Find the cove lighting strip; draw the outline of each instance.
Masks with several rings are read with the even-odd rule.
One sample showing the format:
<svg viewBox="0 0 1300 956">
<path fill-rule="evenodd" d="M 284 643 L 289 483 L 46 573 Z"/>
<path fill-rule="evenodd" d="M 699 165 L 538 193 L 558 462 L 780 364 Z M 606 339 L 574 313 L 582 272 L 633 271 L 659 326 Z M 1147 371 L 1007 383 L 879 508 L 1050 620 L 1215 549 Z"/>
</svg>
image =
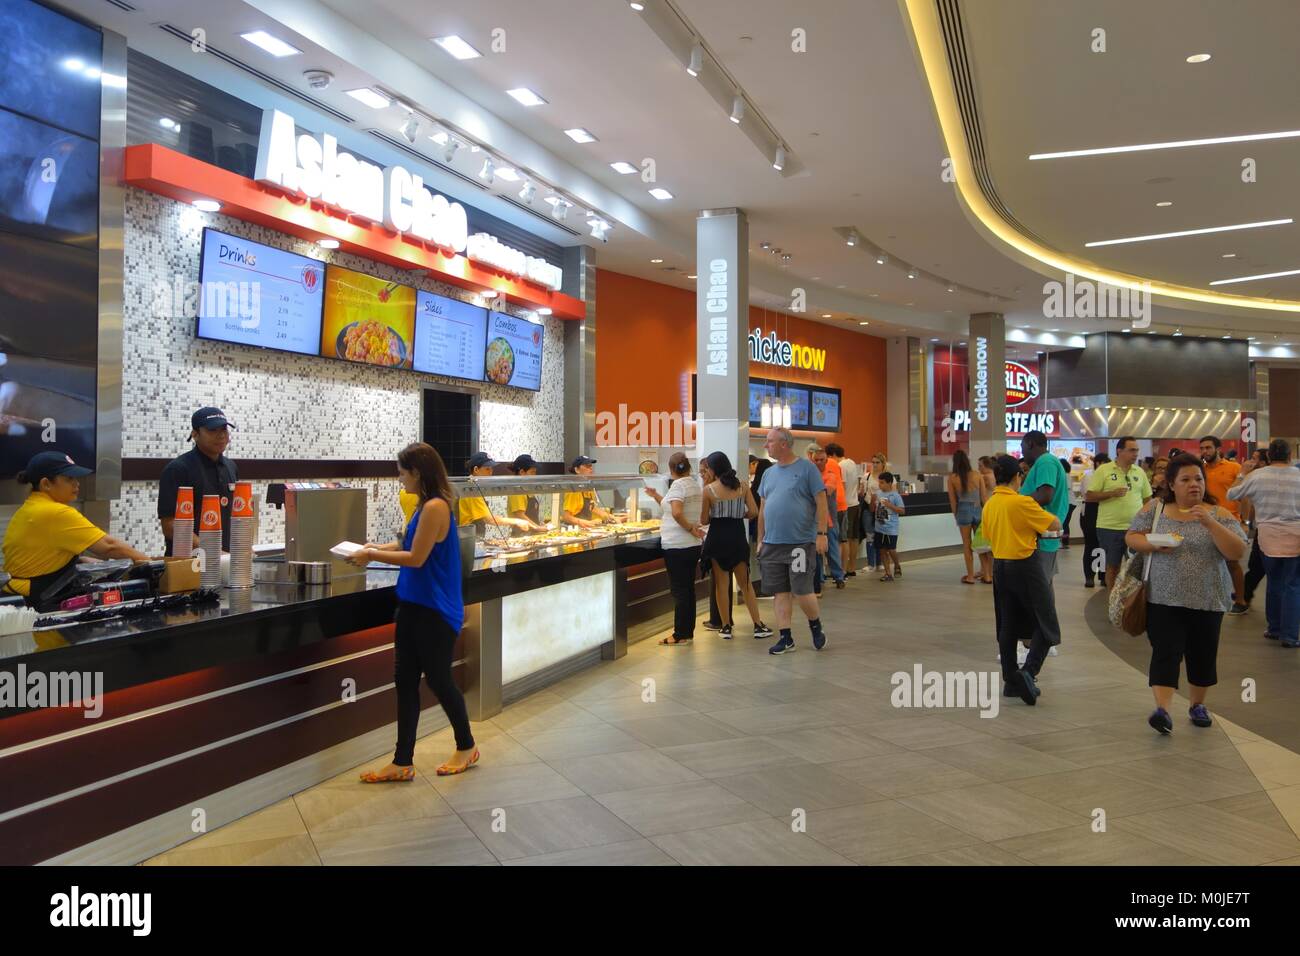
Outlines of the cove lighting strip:
<svg viewBox="0 0 1300 956">
<path fill-rule="evenodd" d="M 1089 242 L 1084 245 L 1089 248 L 1164 239 L 1209 234 L 1289 224 L 1294 223 L 1292 218 L 1274 220 L 1180 231 Z"/>
<path fill-rule="evenodd" d="M 1300 275 L 1300 269 L 1292 270 L 1232 278 L 1213 281 L 1209 284 L 1213 286 L 1225 285 L 1243 282 Z"/>
<path fill-rule="evenodd" d="M 1080 157 L 1203 146 L 1295 138 L 1300 138 L 1300 130 L 1187 140 L 1074 150 L 1044 153 L 1030 154 L 1028 160 L 1039 160 Z"/>
</svg>

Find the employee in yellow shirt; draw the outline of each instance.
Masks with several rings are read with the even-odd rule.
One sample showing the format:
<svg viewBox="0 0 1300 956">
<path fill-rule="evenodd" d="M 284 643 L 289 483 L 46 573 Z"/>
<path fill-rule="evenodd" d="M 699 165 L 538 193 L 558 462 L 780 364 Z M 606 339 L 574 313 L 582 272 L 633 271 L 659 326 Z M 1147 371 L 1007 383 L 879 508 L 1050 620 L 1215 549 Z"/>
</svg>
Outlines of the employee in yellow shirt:
<svg viewBox="0 0 1300 956">
<path fill-rule="evenodd" d="M 1044 565 L 1037 557 L 1039 535 L 1060 535 L 1060 519 L 1043 509 L 1031 495 L 1019 495 L 1020 463 L 1008 454 L 994 458 L 993 469 L 997 484 L 982 511 L 982 533 L 990 543 L 994 561 L 994 591 L 1000 659 L 1004 681 L 1004 696 L 1019 696 L 1026 704 L 1034 705 L 1041 693 L 1036 684 L 1036 678 L 1051 647 L 1060 643 L 1060 631 L 1051 583 Z M 1017 649 L 1019 638 L 1031 633 L 1033 638 L 1023 667 L 1017 664 Z"/>
<path fill-rule="evenodd" d="M 92 473 L 91 469 L 78 465 L 61 451 L 48 451 L 35 454 L 17 480 L 30 485 L 30 494 L 11 518 L 3 542 L 5 571 L 12 576 L 4 588 L 9 593 L 21 595 L 37 610 L 52 610 L 58 603 L 45 597 L 64 584 L 65 577 L 75 573 L 74 565 L 84 552 L 99 558 L 125 558 L 137 561 L 148 561 L 149 557 L 95 526 L 70 504 L 80 496 L 79 479 Z"/>
<path fill-rule="evenodd" d="M 528 525 L 527 529 L 516 529 L 518 533 L 539 532 L 547 530 L 545 525 L 541 523 L 539 499 L 533 495 L 508 495 L 506 511 L 510 517 L 527 521 Z M 529 454 L 521 454 L 508 467 L 513 474 L 523 477 L 536 476 L 538 469 L 536 461 Z"/>
<path fill-rule="evenodd" d="M 474 525 L 477 533 L 483 533 L 489 525 L 493 525 L 530 530 L 532 525 L 525 519 L 494 515 L 483 497 L 475 494 L 463 494 L 457 500 L 457 522 L 459 526 Z M 467 468 L 473 478 L 491 477 L 496 463 L 487 453 L 479 451 L 467 461 Z"/>
<path fill-rule="evenodd" d="M 594 491 L 566 493 L 562 506 L 564 523 L 586 528 L 598 527 L 602 522 L 612 522 L 614 518 L 610 512 L 602 507 Z M 596 459 L 580 455 L 571 464 L 571 472 L 581 476 L 591 476 Z"/>
</svg>

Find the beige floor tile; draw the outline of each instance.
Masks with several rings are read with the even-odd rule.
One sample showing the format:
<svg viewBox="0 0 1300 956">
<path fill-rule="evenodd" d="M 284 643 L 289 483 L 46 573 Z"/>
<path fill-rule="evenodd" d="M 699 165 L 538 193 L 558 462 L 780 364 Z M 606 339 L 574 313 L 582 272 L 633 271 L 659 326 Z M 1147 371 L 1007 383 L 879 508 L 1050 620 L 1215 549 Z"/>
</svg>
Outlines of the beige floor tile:
<svg viewBox="0 0 1300 956">
<path fill-rule="evenodd" d="M 1095 809 L 1103 809 L 1109 819 L 1185 804 L 1196 800 L 1196 794 L 1187 791 L 1179 792 L 1132 780 L 1106 767 L 1098 767 L 1029 777 L 1005 782 L 1012 789 L 1079 815 L 1091 817 Z"/>
<path fill-rule="evenodd" d="M 261 810 L 254 812 L 228 824 L 196 837 L 180 845 L 186 849 L 209 849 L 236 843 L 247 843 L 290 838 L 307 833 L 307 829 L 293 798 L 287 798 Z"/>
<path fill-rule="evenodd" d="M 711 781 L 699 781 L 599 794 L 595 798 L 640 833 L 646 836 L 712 827 L 767 818 L 768 814 L 726 789 Z"/>
<path fill-rule="evenodd" d="M 1265 792 L 1296 835 L 1300 837 L 1300 786 L 1267 788 Z"/>
<path fill-rule="evenodd" d="M 874 755 L 852 760 L 828 763 L 827 767 L 838 774 L 891 798 L 897 798 L 914 794 L 980 784 L 986 782 L 983 778 L 956 768 L 918 752 L 902 752 Z"/>
<path fill-rule="evenodd" d="M 840 722 L 826 714 L 814 704 L 773 704 L 767 706 L 711 711 L 707 714 L 743 733 L 751 735 L 763 735 L 814 727 L 826 726 Z"/>
<path fill-rule="evenodd" d="M 1293 836 L 1291 828 L 1276 804 L 1267 792 L 1259 791 L 1210 801 L 1206 805 L 1228 812 L 1257 824 L 1279 830 Z"/>
<path fill-rule="evenodd" d="M 978 839 L 965 832 L 938 822 L 934 818 L 891 800 L 880 801 L 813 812 L 807 815 L 807 833 L 819 842 L 856 863 L 863 864 L 880 864 L 925 853 L 941 851 L 978 843 Z"/>
<path fill-rule="evenodd" d="M 764 738 L 792 754 L 812 763 L 823 763 L 848 760 L 875 754 L 904 752 L 900 747 L 872 736 L 859 728 L 843 726 L 834 726 L 795 731 L 771 735 Z"/>
<path fill-rule="evenodd" d="M 547 700 L 534 704 L 528 699 L 512 705 L 492 719 L 492 723 L 508 733 L 522 735 L 602 723 L 602 719 L 587 709 L 571 702 L 549 695 Z"/>
<path fill-rule="evenodd" d="M 649 746 L 663 748 L 737 738 L 741 736 L 735 729 L 702 714 L 685 714 L 616 722 L 610 726 L 615 726 Z"/>
<path fill-rule="evenodd" d="M 925 751 L 926 755 L 955 767 L 977 774 L 991 781 L 1006 781 L 1079 769 L 1077 765 L 1066 759 L 1041 752 L 1009 740 L 987 739 L 949 747 L 932 748 Z"/>
<path fill-rule="evenodd" d="M 786 681 L 757 685 L 765 695 L 783 703 L 803 702 L 815 704 L 834 699 L 862 700 L 866 696 L 858 691 L 831 683 L 815 677 L 803 677 Z"/>
<path fill-rule="evenodd" d="M 459 817 L 447 816 L 395 822 L 316 834 L 313 838 L 324 865 L 397 866 L 469 865 L 496 861 L 493 856 Z"/>
<path fill-rule="evenodd" d="M 1087 827 L 1089 818 L 1065 810 L 1000 784 L 985 785 L 915 795 L 902 798 L 904 805 L 928 814 L 938 820 L 969 833 L 986 842 L 993 842 L 1028 833 L 1035 833 L 1076 824 Z"/>
<path fill-rule="evenodd" d="M 967 846 L 890 861 L 889 865 L 930 867 L 935 866 L 1022 866 L 1033 865 L 1024 859 L 990 844 L 979 843 Z"/>
<path fill-rule="evenodd" d="M 563 800 L 547 801 L 463 813 L 461 817 L 483 844 L 501 861 L 546 854 L 586 847 L 635 840 L 639 834 L 594 799 L 583 796 Z"/>
<path fill-rule="evenodd" d="M 1237 743 L 1237 750 L 1255 775 L 1289 786 L 1300 786 L 1300 756 L 1285 748 L 1269 741 L 1257 740 Z"/>
<path fill-rule="evenodd" d="M 640 696 L 624 697 L 601 701 L 587 702 L 583 707 L 603 720 L 611 722 L 627 721 L 683 715 L 695 713 L 694 709 L 661 692 L 657 692 L 653 702 L 644 701 Z"/>
<path fill-rule="evenodd" d="M 144 865 L 155 866 L 319 866 L 321 861 L 311 837 L 306 832 L 297 835 L 258 839 L 245 842 L 224 843 L 195 848 L 196 840 L 146 861 Z"/>
<path fill-rule="evenodd" d="M 780 766 L 732 776 L 713 777 L 715 782 L 775 817 L 789 817 L 796 808 L 806 811 L 821 810 L 884 799 L 881 795 L 832 771 L 823 765 L 803 763 L 799 766 Z"/>
<path fill-rule="evenodd" d="M 718 777 L 750 772 L 766 768 L 803 764 L 807 762 L 761 737 L 738 737 L 733 739 L 727 739 L 663 748 L 662 753 L 703 777 Z"/>
<path fill-rule="evenodd" d="M 864 728 L 872 735 L 909 750 L 919 750 L 988 741 L 992 738 L 987 734 L 969 729 L 954 721 L 927 711 L 925 716 L 916 716 L 877 721 Z"/>
<path fill-rule="evenodd" d="M 1296 856 L 1285 860 L 1275 861 L 1262 865 L 1269 866 L 1300 866 L 1300 856 Z"/>
<path fill-rule="evenodd" d="M 655 836 L 653 842 L 682 865 L 740 866 L 836 866 L 853 865 L 850 861 L 805 834 L 794 834 L 788 821 L 770 819 Z"/>
<path fill-rule="evenodd" d="M 1170 751 L 1161 748 L 1159 740 L 1146 737 L 1139 739 L 1120 739 L 1092 728 L 1078 728 L 1016 738 L 1017 744 L 1063 759 L 1082 767 L 1103 766 L 1147 757 L 1166 756 Z"/>
<path fill-rule="evenodd" d="M 716 687 L 676 689 L 672 691 L 673 699 L 696 711 L 717 711 L 769 706 L 780 702 L 763 691 L 767 684 L 744 685 L 736 684 L 730 684 Z"/>
<path fill-rule="evenodd" d="M 453 814 L 453 810 L 424 778 L 420 777 L 409 783 L 370 785 L 357 781 L 347 786 L 319 786 L 297 794 L 294 799 L 303 821 L 311 832 L 345 829 L 389 822 Z"/>
<path fill-rule="evenodd" d="M 1222 865 L 1250 866 L 1287 858 L 1300 854 L 1300 840 L 1279 831 L 1205 804 L 1194 804 L 1121 819 L 1112 823 L 1112 829 L 1137 834 L 1162 844 Z"/>
<path fill-rule="evenodd" d="M 512 735 L 503 732 L 489 737 L 474 739 L 481 755 L 480 765 L 506 766 L 538 761 L 538 756 Z M 414 762 L 421 774 L 427 777 L 435 777 L 437 767 L 449 759 L 456 750 L 454 738 L 448 737 L 436 740 L 431 737 L 417 742 L 414 754 Z"/>
<path fill-rule="evenodd" d="M 620 675 L 609 675 L 604 668 L 597 668 L 577 675 L 547 689 L 572 703 L 580 704 L 632 695 L 639 696 L 641 691 L 640 685 Z"/>
<path fill-rule="evenodd" d="M 678 866 L 674 860 L 648 840 L 641 839 L 615 844 L 586 847 L 509 861 L 503 865 L 512 866 Z"/>
<path fill-rule="evenodd" d="M 652 750 L 613 753 L 551 761 L 554 769 L 586 793 L 591 795 L 698 780 L 700 776 L 663 753 Z"/>
<path fill-rule="evenodd" d="M 521 735 L 518 739 L 529 750 L 545 761 L 631 750 L 647 750 L 647 745 L 618 727 L 609 724 L 586 726 L 536 734 Z"/>
<path fill-rule="evenodd" d="M 478 766 L 463 774 L 432 779 L 433 785 L 452 808 L 459 813 L 537 801 L 560 799 L 582 795 L 581 791 L 549 765 L 540 762 L 504 767 Z"/>
<path fill-rule="evenodd" d="M 1202 858 L 1158 843 L 1137 834 L 1122 831 L 1110 825 L 1105 833 L 1092 832 L 1090 824 L 1085 824 L 1016 837 L 997 842 L 995 846 L 1037 865 L 1050 866 L 1133 866 L 1140 867 L 1201 865 L 1208 862 Z"/>
<path fill-rule="evenodd" d="M 1263 789 L 1253 776 L 1228 771 L 1184 756 L 1168 756 L 1151 759 L 1132 761 L 1110 765 L 1110 769 L 1135 781 L 1177 792 L 1181 791 L 1195 794 L 1198 800 L 1207 801 Z"/>
</svg>

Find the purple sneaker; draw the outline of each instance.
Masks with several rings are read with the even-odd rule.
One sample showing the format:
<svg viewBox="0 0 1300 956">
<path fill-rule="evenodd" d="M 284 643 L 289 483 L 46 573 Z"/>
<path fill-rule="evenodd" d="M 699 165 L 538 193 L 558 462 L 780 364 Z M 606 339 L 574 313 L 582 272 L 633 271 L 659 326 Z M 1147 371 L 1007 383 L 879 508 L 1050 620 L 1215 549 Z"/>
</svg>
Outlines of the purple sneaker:
<svg viewBox="0 0 1300 956">
<path fill-rule="evenodd" d="M 1157 708 L 1150 716 L 1148 720 L 1149 725 L 1163 735 L 1167 735 L 1171 733 L 1173 728 L 1172 720 L 1168 712 L 1161 708 Z"/>
<path fill-rule="evenodd" d="M 1202 704 L 1198 704 L 1190 707 L 1188 712 L 1189 718 L 1194 725 L 1200 727 L 1210 727 L 1213 723 L 1206 707 Z"/>
</svg>

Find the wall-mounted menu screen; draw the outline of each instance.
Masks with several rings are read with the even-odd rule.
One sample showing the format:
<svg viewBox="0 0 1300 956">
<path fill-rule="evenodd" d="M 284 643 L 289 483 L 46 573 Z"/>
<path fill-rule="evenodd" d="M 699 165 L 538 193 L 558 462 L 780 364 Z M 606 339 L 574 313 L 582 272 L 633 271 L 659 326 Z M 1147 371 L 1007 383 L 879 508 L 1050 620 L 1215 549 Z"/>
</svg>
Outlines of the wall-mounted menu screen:
<svg viewBox="0 0 1300 956">
<path fill-rule="evenodd" d="M 201 292 L 198 305 L 197 336 L 204 338 L 306 354 L 319 353 L 324 286 L 324 265 L 319 261 L 207 228 L 203 233 L 200 273 Z"/>
<path fill-rule="evenodd" d="M 544 331 L 543 325 L 492 310 L 488 317 L 486 354 L 484 364 L 486 382 L 539 391 L 541 383 Z"/>
<path fill-rule="evenodd" d="M 791 428 L 808 429 L 810 410 L 810 397 L 808 388 L 781 383 L 780 388 L 780 397 L 789 403 L 791 410 Z"/>
<path fill-rule="evenodd" d="M 811 392 L 811 416 L 810 427 L 834 431 L 838 431 L 840 426 L 840 392 L 836 390 L 826 390 L 814 388 Z"/>
<path fill-rule="evenodd" d="M 326 268 L 324 313 L 318 353 L 326 357 L 392 368 L 412 369 L 415 335 L 415 308 L 416 292 L 415 288 L 332 265 Z"/>
<path fill-rule="evenodd" d="M 413 367 L 415 371 L 432 373 L 457 378 L 478 381 L 484 380 L 486 338 L 488 311 L 472 304 L 422 291 L 417 292 Z"/>
<path fill-rule="evenodd" d="M 749 383 L 749 420 L 751 425 L 761 426 L 761 407 L 765 396 L 770 403 L 775 403 L 777 395 L 775 383 L 757 379 L 751 379 Z"/>
</svg>

